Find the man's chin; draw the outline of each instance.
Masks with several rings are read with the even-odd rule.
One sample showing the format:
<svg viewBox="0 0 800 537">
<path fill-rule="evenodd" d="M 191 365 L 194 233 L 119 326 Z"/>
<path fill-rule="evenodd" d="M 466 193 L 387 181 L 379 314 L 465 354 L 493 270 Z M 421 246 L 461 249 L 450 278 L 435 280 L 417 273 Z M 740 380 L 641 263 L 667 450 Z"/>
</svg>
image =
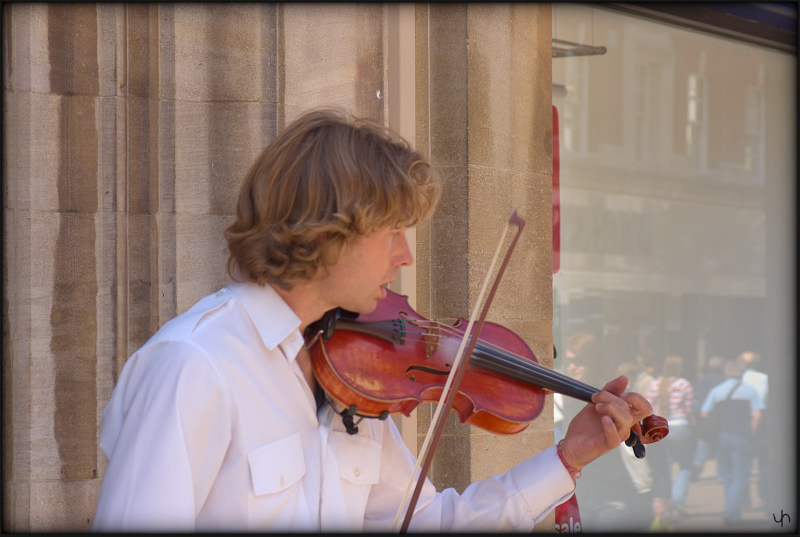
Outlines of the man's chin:
<svg viewBox="0 0 800 537">
<path fill-rule="evenodd" d="M 387 297 L 387 288 L 382 285 L 372 298 L 365 298 L 357 304 L 351 304 L 355 309 L 349 311 L 360 314 L 366 315 L 374 312 L 378 307 L 379 303 Z"/>
<path fill-rule="evenodd" d="M 361 315 L 366 315 L 374 312 L 377 308 L 379 302 L 380 301 L 376 298 L 370 301 L 365 300 L 357 304 L 352 304 L 353 309 L 345 308 L 348 311 Z"/>
<path fill-rule="evenodd" d="M 377 309 L 379 301 L 380 300 L 376 299 L 373 301 L 365 306 L 361 313 L 366 315 L 372 313 Z"/>
</svg>

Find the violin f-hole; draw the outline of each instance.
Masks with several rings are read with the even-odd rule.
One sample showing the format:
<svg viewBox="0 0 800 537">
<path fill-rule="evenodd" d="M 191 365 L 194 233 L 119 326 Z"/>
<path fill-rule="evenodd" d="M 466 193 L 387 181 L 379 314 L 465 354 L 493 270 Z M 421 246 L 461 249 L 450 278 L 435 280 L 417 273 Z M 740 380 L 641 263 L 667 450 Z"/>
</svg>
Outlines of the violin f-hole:
<svg viewBox="0 0 800 537">
<path fill-rule="evenodd" d="M 416 377 L 410 372 L 415 370 L 424 372 L 429 373 L 435 375 L 440 375 L 447 376 L 450 371 L 448 370 L 441 370 L 425 366 L 418 365 L 414 365 L 407 368 L 406 373 L 407 378 L 413 382 L 416 382 Z"/>
</svg>

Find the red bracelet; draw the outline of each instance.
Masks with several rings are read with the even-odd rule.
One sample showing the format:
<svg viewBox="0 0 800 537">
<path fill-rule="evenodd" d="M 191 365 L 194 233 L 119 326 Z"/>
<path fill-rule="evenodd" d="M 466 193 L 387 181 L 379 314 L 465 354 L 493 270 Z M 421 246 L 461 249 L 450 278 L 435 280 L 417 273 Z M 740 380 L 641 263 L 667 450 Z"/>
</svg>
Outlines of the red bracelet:
<svg viewBox="0 0 800 537">
<path fill-rule="evenodd" d="M 572 478 L 575 480 L 581 477 L 581 470 L 577 470 L 569 465 L 563 457 L 562 450 L 561 446 L 564 441 L 563 439 L 558 442 L 557 447 L 557 453 L 562 463 Z"/>
</svg>

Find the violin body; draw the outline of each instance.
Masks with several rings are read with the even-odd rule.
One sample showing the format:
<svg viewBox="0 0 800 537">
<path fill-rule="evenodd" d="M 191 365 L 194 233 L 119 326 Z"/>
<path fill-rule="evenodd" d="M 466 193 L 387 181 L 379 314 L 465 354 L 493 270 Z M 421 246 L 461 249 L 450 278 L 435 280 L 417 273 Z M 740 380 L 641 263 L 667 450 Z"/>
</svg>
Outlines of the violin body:
<svg viewBox="0 0 800 537">
<path fill-rule="evenodd" d="M 357 318 L 357 323 L 385 323 L 386 330 L 398 334 L 397 340 L 368 336 L 350 329 L 343 321 L 326 341 L 322 336 L 309 348 L 312 367 L 318 381 L 329 396 L 345 407 L 356 406 L 358 415 L 372 417 L 399 412 L 407 416 L 423 401 L 439 401 L 463 336 L 467 322 L 461 317 L 455 325 L 445 326 L 422 317 L 411 308 L 406 297 L 387 290 L 387 297 L 380 301 L 375 311 Z M 499 434 L 514 434 L 523 430 L 543 411 L 546 394 L 543 389 L 469 363 L 453 405 L 462 422 Z M 480 335 L 480 339 L 536 363 L 535 355 L 517 334 L 497 324 L 485 322 Z"/>
<path fill-rule="evenodd" d="M 334 309 L 307 330 L 306 340 L 313 371 L 319 384 L 338 407 L 337 411 L 350 421 L 349 431 L 358 431 L 352 424 L 352 416 L 380 418 L 399 412 L 407 416 L 423 401 L 439 401 L 461 344 L 467 326 L 462 317 L 453 326 L 426 319 L 411 308 L 406 297 L 386 289 L 387 295 L 371 314 L 348 315 Z M 591 396 L 600 390 L 539 364 L 535 355 L 517 334 L 496 323 L 484 322 L 451 406 L 461 421 L 497 434 L 515 434 L 525 429 L 543 410 L 547 393 L 556 392 L 591 403 Z M 641 444 L 656 442 L 668 434 L 668 422 L 660 416 L 649 416 L 634 426 L 628 444 L 640 458 L 645 456 Z"/>
</svg>

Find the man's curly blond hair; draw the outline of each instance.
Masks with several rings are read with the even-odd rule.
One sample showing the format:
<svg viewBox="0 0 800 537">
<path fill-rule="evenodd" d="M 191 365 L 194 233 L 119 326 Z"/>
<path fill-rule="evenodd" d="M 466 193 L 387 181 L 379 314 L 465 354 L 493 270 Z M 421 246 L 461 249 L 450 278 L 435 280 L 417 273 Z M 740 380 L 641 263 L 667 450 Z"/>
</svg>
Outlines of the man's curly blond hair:
<svg viewBox="0 0 800 537">
<path fill-rule="evenodd" d="M 289 291 L 300 281 L 313 279 L 319 269 L 334 264 L 342 247 L 378 230 L 394 227 L 412 227 L 430 216 L 438 202 L 441 190 L 440 179 L 426 159 L 399 136 L 373 120 L 356 118 L 337 108 L 321 108 L 305 113 L 293 122 L 266 147 L 247 173 L 239 191 L 235 220 L 225 231 L 229 252 L 228 271 L 232 278 L 273 285 Z"/>
</svg>

